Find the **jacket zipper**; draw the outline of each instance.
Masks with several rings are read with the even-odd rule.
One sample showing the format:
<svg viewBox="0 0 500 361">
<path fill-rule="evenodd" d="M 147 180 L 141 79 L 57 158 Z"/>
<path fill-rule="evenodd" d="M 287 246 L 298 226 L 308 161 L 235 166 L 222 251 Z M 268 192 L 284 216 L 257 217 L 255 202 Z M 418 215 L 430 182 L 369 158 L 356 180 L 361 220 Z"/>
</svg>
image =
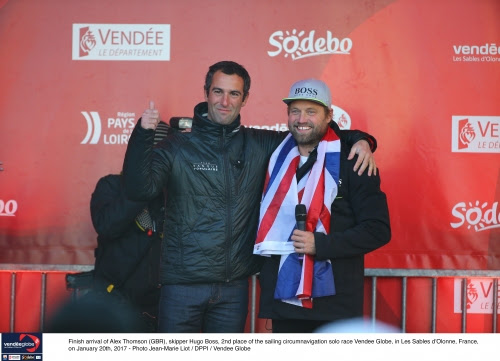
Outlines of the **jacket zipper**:
<svg viewBox="0 0 500 361">
<path fill-rule="evenodd" d="M 226 241 L 225 239 L 226 247 L 225 251 L 226 277 L 226 282 L 229 282 L 230 278 L 230 252 L 232 232 L 231 209 L 231 189 L 230 178 L 231 178 L 229 173 L 230 167 L 227 154 L 225 150 L 226 131 L 226 127 L 223 127 L 222 141 L 223 161 L 223 169 L 225 181 L 226 201 L 226 215 L 227 219 L 226 226 Z"/>
</svg>

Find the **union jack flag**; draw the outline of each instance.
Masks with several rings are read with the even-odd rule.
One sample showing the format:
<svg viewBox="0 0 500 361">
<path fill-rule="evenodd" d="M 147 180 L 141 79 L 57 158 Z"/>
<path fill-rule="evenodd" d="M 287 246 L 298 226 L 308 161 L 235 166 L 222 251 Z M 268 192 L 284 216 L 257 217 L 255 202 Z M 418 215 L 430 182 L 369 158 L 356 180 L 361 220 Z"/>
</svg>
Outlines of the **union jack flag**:
<svg viewBox="0 0 500 361">
<path fill-rule="evenodd" d="M 317 147 L 317 159 L 309 172 L 297 182 L 295 175 L 300 161 L 300 156 L 295 139 L 289 134 L 271 156 L 261 204 L 259 226 L 253 254 L 265 256 L 281 255 L 277 284 L 274 297 L 288 303 L 303 307 L 312 308 L 312 298 L 336 294 L 330 261 L 315 261 L 314 256 L 295 254 L 291 235 L 296 228 L 295 213 L 295 206 L 300 203 L 307 207 L 306 231 L 330 233 L 330 213 L 331 205 L 336 196 L 339 176 L 340 152 L 340 141 L 332 129 L 328 128 L 327 132 Z"/>
</svg>

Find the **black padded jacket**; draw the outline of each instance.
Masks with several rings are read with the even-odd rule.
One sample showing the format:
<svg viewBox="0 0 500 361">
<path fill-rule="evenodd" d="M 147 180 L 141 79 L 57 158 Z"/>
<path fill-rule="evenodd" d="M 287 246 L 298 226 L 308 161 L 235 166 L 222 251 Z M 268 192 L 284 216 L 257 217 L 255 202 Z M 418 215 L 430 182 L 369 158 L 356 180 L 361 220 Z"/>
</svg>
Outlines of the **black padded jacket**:
<svg viewBox="0 0 500 361">
<path fill-rule="evenodd" d="M 366 172 L 360 176 L 352 171 L 357 157 L 351 160 L 347 160 L 349 147 L 342 141 L 341 151 L 340 174 L 338 192 L 331 208 L 331 234 L 314 233 L 316 250 L 316 260 L 331 260 L 336 292 L 334 296 L 321 297 L 314 299 L 312 309 L 303 308 L 273 299 L 277 280 L 280 256 L 273 256 L 266 259 L 260 274 L 260 284 L 261 288 L 259 317 L 273 319 L 300 319 L 324 321 L 330 321 L 363 316 L 364 288 L 364 255 L 388 243 L 391 238 L 390 221 L 386 195 L 380 188 L 380 174 L 368 176 Z"/>
<path fill-rule="evenodd" d="M 99 179 L 91 198 L 90 206 L 92 222 L 98 235 L 98 246 L 95 251 L 95 290 L 106 293 L 108 286 L 113 285 L 112 293 L 121 295 L 127 299 L 140 310 L 153 316 L 157 314 L 159 298 L 159 259 L 158 254 L 161 247 L 161 239 L 160 232 L 150 232 L 136 224 L 136 216 L 147 207 L 149 213 L 159 228 L 163 220 L 163 200 L 161 196 L 148 203 L 129 200 L 125 195 L 121 174 L 110 174 Z"/>
<path fill-rule="evenodd" d="M 153 148 L 153 131 L 141 128 L 139 121 L 130 138 L 124 162 L 124 174 L 126 190 L 130 198 L 138 200 L 152 199 L 164 190 L 166 197 L 166 206 L 160 278 L 161 284 L 188 284 L 224 282 L 246 278 L 260 270 L 262 258 L 252 254 L 258 222 L 260 201 L 268 163 L 271 154 L 288 133 L 241 127 L 240 116 L 230 125 L 215 124 L 206 118 L 207 103 L 201 103 L 195 106 L 192 131 L 188 133 L 174 133 Z M 341 135 L 349 138 L 350 145 L 368 136 L 363 132 L 345 132 Z"/>
</svg>

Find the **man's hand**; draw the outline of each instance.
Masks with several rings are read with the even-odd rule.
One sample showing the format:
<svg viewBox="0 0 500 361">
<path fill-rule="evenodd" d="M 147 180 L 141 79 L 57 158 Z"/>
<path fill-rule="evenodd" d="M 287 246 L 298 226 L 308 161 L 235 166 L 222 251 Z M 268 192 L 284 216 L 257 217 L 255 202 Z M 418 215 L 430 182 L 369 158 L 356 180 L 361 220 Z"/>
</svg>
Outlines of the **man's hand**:
<svg viewBox="0 0 500 361">
<path fill-rule="evenodd" d="M 371 151 L 369 143 L 365 140 L 361 140 L 356 142 L 351 149 L 348 159 L 351 160 L 358 153 L 358 158 L 353 169 L 355 171 L 357 171 L 359 167 L 358 175 L 362 175 L 366 168 L 368 167 L 368 176 L 375 175 L 377 174 L 377 169 L 374 157 Z"/>
<path fill-rule="evenodd" d="M 160 120 L 159 113 L 157 109 L 155 109 L 154 101 L 150 101 L 150 105 L 148 110 L 147 108 L 143 113 L 141 119 L 141 124 L 142 128 L 147 129 L 156 129 L 157 126 Z"/>
<path fill-rule="evenodd" d="M 312 232 L 295 229 L 292 234 L 291 239 L 294 241 L 293 244 L 296 253 L 312 255 L 316 255 L 314 235 Z"/>
</svg>

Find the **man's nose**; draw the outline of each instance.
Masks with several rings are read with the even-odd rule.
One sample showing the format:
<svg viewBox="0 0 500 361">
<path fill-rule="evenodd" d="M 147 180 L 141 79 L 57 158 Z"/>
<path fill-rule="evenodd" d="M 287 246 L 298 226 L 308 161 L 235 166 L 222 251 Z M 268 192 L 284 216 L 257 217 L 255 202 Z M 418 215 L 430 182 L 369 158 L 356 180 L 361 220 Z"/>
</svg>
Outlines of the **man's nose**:
<svg viewBox="0 0 500 361">
<path fill-rule="evenodd" d="M 301 123 L 307 122 L 306 115 L 306 113 L 304 112 L 300 112 L 299 119 L 298 117 L 298 122 Z"/>
<path fill-rule="evenodd" d="M 229 104 L 229 94 L 225 93 L 222 96 L 221 100 L 221 104 L 224 106 L 228 106 Z"/>
</svg>

